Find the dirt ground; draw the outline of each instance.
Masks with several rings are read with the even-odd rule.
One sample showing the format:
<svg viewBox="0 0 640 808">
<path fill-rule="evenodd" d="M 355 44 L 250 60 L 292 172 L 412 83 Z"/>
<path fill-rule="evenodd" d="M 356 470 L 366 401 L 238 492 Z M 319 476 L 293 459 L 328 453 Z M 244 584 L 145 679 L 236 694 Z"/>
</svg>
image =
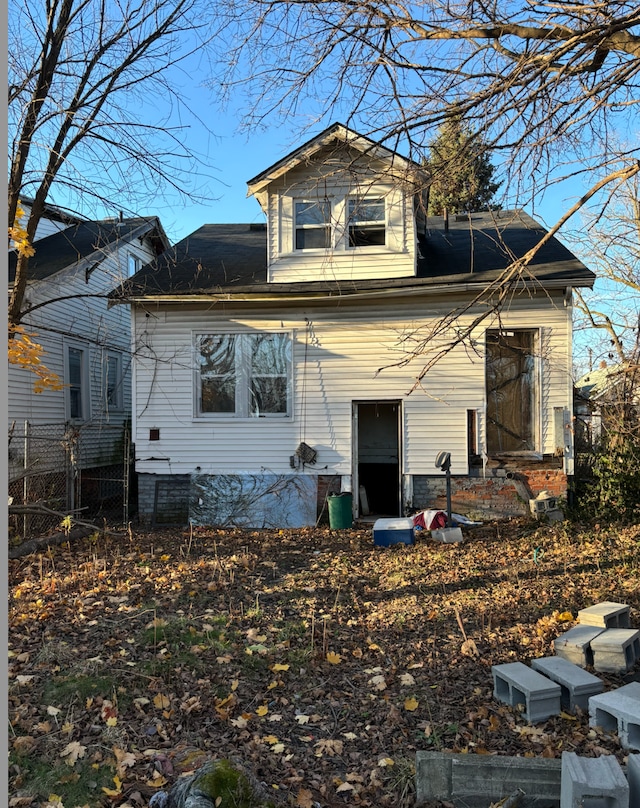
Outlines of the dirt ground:
<svg viewBox="0 0 640 808">
<path fill-rule="evenodd" d="M 325 528 L 277 531 L 137 529 L 101 535 L 9 562 L 9 686 L 10 806 L 146 806 L 150 796 L 209 758 L 230 756 L 241 761 L 286 804 L 297 806 L 413 806 L 415 750 L 446 750 L 465 753 L 559 757 L 564 749 L 583 755 L 624 754 L 615 734 L 588 727 L 588 715 L 563 713 L 537 725 L 529 725 L 518 711 L 494 700 L 491 665 L 551 655 L 553 639 L 574 625 L 578 610 L 605 599 L 630 604 L 632 625 L 640 626 L 640 527 L 541 525 L 523 520 L 467 528 L 463 544 L 442 545 L 421 534 L 413 546 L 375 547 L 370 530 L 333 531 Z M 640 666 L 624 675 L 601 675 L 608 690 L 640 676 Z"/>
</svg>

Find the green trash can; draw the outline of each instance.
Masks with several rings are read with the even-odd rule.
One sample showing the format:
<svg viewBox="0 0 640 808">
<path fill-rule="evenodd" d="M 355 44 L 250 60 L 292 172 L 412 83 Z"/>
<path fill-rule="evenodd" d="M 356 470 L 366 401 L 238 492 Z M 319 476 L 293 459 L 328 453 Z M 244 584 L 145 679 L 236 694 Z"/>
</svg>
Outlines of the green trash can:
<svg viewBox="0 0 640 808">
<path fill-rule="evenodd" d="M 353 523 L 352 512 L 352 504 L 353 500 L 351 492 L 345 492 L 338 494 L 330 494 L 328 498 L 329 522 L 331 529 L 347 529 L 351 528 Z"/>
</svg>

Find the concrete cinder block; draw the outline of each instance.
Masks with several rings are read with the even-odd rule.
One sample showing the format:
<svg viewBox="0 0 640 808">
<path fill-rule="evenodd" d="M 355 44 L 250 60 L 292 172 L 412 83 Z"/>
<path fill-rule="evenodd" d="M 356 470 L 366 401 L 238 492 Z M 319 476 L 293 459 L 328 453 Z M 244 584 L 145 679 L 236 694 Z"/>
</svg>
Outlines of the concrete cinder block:
<svg viewBox="0 0 640 808">
<path fill-rule="evenodd" d="M 514 707 L 519 704 L 525 704 L 524 718 L 531 723 L 543 721 L 551 716 L 559 713 L 561 709 L 561 686 L 520 662 L 499 665 L 492 666 L 492 671 L 494 682 L 494 697 L 498 700 L 506 703 Z"/>
<path fill-rule="evenodd" d="M 604 684 L 600 679 L 564 658 L 557 657 L 546 657 L 532 660 L 531 664 L 532 668 L 561 686 L 561 704 L 566 709 L 572 711 L 577 707 L 587 711 L 589 697 L 601 693 L 604 689 Z"/>
<path fill-rule="evenodd" d="M 596 670 L 602 672 L 623 673 L 632 668 L 635 663 L 636 659 L 640 657 L 640 630 L 628 629 L 607 629 L 591 641 L 591 649 L 593 653 L 593 664 Z"/>
<path fill-rule="evenodd" d="M 607 601 L 599 603 L 584 609 L 578 611 L 578 623 L 586 625 L 599 626 L 605 628 L 630 628 L 629 605 Z"/>
<path fill-rule="evenodd" d="M 593 808 L 629 808 L 629 785 L 615 756 L 609 755 L 596 758 L 582 758 L 571 752 L 562 752 L 561 785 L 561 797 L 560 808 L 582 808 L 587 805 Z"/>
<path fill-rule="evenodd" d="M 416 804 L 420 805 L 426 801 L 447 801 L 466 808 L 485 808 L 512 794 L 519 788 L 525 791 L 518 804 L 520 808 L 557 808 L 560 799 L 561 777 L 561 760 L 553 759 L 495 756 L 419 751 L 416 755 Z"/>
<path fill-rule="evenodd" d="M 446 528 L 434 530 L 431 531 L 431 537 L 436 540 L 445 543 L 454 543 L 463 541 L 463 537 L 462 530 L 458 527 L 453 528 Z"/>
<path fill-rule="evenodd" d="M 608 731 L 617 731 L 622 747 L 626 749 L 640 750 L 640 683 L 632 682 L 620 688 L 590 697 L 589 702 L 589 723 L 591 727 L 599 726 Z"/>
<path fill-rule="evenodd" d="M 592 640 L 601 634 L 605 629 L 586 625 L 578 625 L 556 638 L 553 643 L 555 654 L 581 667 L 593 666 L 593 653 L 591 649 L 591 644 Z"/>
<path fill-rule="evenodd" d="M 629 786 L 629 808 L 640 808 L 640 754 L 630 754 L 627 759 L 627 778 Z"/>
</svg>

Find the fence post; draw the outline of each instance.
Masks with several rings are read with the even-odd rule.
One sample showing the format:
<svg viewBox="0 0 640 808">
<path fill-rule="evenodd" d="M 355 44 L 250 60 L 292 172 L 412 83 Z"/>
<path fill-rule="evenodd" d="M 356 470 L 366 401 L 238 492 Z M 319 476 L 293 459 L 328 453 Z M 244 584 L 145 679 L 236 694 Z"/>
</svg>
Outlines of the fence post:
<svg viewBox="0 0 640 808">
<path fill-rule="evenodd" d="M 25 419 L 24 426 L 24 456 L 23 465 L 24 469 L 23 488 L 23 505 L 27 506 L 28 500 L 28 466 L 29 442 L 28 438 L 29 426 L 29 421 Z M 23 514 L 23 540 L 27 538 L 28 518 L 28 514 Z"/>
<path fill-rule="evenodd" d="M 123 441 L 123 451 L 124 455 L 123 460 L 123 522 L 126 527 L 129 521 L 129 506 L 130 484 L 131 443 L 131 432 L 125 423 Z"/>
</svg>

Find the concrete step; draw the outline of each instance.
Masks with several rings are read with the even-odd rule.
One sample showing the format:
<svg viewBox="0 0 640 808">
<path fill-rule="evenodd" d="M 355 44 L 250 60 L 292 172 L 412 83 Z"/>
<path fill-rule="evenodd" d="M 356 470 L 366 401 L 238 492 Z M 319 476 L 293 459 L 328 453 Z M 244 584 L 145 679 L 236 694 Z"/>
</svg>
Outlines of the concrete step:
<svg viewBox="0 0 640 808">
<path fill-rule="evenodd" d="M 589 724 L 593 727 L 599 726 L 608 731 L 613 731 L 617 732 L 622 747 L 626 749 L 640 750 L 640 683 L 632 682 L 617 689 L 590 697 L 589 702 Z"/>
<path fill-rule="evenodd" d="M 591 649 L 591 641 L 606 629 L 587 625 L 578 625 L 556 638 L 553 643 L 554 651 L 555 654 L 583 668 L 589 666 L 593 666 L 593 653 Z"/>
<path fill-rule="evenodd" d="M 591 650 L 593 654 L 593 667 L 600 672 L 623 673 L 630 669 L 634 666 L 636 659 L 640 658 L 640 630 L 616 628 L 605 630 L 591 641 Z"/>
<path fill-rule="evenodd" d="M 587 608 L 578 611 L 578 623 L 586 625 L 599 626 L 605 628 L 630 628 L 630 622 L 629 613 L 630 609 L 628 605 L 609 601 L 596 604 Z"/>
<path fill-rule="evenodd" d="M 588 712 L 588 701 L 590 696 L 600 693 L 604 690 L 604 684 L 599 678 L 584 670 L 579 666 L 561 657 L 546 657 L 532 660 L 531 667 L 551 680 L 559 684 L 561 688 L 561 704 L 566 710 L 573 711 L 578 707 Z"/>
<path fill-rule="evenodd" d="M 618 761 L 612 754 L 595 758 L 582 758 L 571 752 L 563 752 L 562 756 L 560 808 L 582 808 L 582 806 L 602 806 L 602 808 L 629 808 L 629 786 Z"/>
<path fill-rule="evenodd" d="M 506 703 L 513 707 L 523 703 L 525 707 L 524 718 L 531 723 L 543 721 L 553 715 L 559 714 L 561 707 L 561 686 L 520 662 L 492 666 L 492 671 L 494 682 L 494 697 L 498 700 Z"/>
</svg>

